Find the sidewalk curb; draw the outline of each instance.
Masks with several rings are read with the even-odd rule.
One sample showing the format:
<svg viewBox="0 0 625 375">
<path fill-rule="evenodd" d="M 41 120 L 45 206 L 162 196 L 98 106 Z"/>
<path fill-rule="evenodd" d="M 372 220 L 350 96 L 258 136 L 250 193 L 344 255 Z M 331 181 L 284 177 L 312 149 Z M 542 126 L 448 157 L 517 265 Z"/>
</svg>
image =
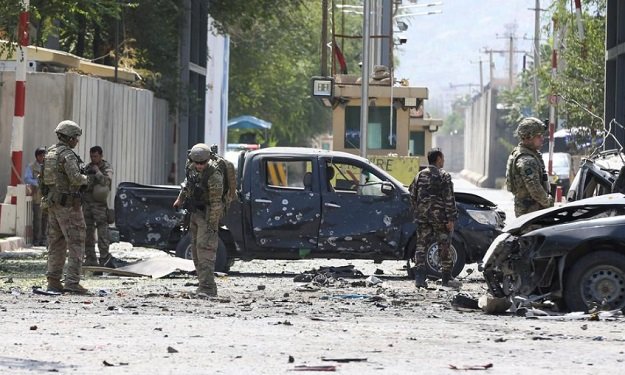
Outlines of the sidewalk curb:
<svg viewBox="0 0 625 375">
<path fill-rule="evenodd" d="M 23 237 L 8 237 L 6 238 L 0 239 L 0 252 L 6 252 L 24 248 L 26 247 L 26 244 Z"/>
</svg>

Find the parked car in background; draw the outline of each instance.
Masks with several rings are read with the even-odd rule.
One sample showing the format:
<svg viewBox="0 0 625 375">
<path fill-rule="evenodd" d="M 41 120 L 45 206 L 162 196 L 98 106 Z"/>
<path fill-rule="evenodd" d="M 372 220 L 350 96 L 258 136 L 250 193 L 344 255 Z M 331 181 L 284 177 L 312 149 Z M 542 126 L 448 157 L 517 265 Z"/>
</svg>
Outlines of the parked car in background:
<svg viewBox="0 0 625 375">
<path fill-rule="evenodd" d="M 238 167 L 239 156 L 241 152 L 252 151 L 261 148 L 259 144 L 253 144 L 233 143 L 229 143 L 224 153 L 223 157 L 234 165 L 235 168 L 239 168 Z"/>
<path fill-rule="evenodd" d="M 566 195 L 569 189 L 572 179 L 573 181 L 574 172 L 572 162 L 572 158 L 569 153 L 561 152 L 553 153 L 552 168 L 553 176 L 557 177 L 556 181 L 551 181 L 557 186 L 562 186 L 562 195 Z M 549 153 L 543 153 L 542 156 L 546 168 L 548 168 L 549 158 Z"/>
<path fill-rule="evenodd" d="M 365 158 L 342 152 L 301 148 L 268 148 L 239 154 L 237 196 L 224 217 L 220 229 L 216 265 L 217 271 L 226 271 L 235 259 L 296 259 L 305 258 L 393 260 L 408 260 L 412 258 L 415 246 L 416 225 L 413 220 L 408 189 L 397 180 Z M 121 240 L 140 246 L 153 247 L 175 252 L 178 257 L 191 258 L 190 237 L 185 226 L 181 224 L 183 214 L 174 210 L 172 204 L 179 192 L 180 186 L 144 185 L 125 182 L 119 184 L 115 200 L 116 224 Z M 491 243 L 503 227 L 504 217 L 495 204 L 486 199 L 470 193 L 456 193 L 459 215 L 452 242 L 452 257 L 456 262 L 453 272 L 456 276 L 467 262 L 475 262 L 481 259 Z M 435 250 L 437 245 L 433 244 L 428 250 L 427 259 L 428 274 L 433 277 L 440 277 L 440 261 Z"/>
<path fill-rule="evenodd" d="M 484 258 L 484 274 L 490 293 L 496 297 L 513 297 L 518 296 L 537 300 L 548 299 L 558 304 L 561 308 L 576 311 L 587 311 L 596 306 L 606 309 L 625 309 L 625 194 L 615 193 L 585 199 L 523 215 L 511 221 L 490 246 Z"/>
</svg>

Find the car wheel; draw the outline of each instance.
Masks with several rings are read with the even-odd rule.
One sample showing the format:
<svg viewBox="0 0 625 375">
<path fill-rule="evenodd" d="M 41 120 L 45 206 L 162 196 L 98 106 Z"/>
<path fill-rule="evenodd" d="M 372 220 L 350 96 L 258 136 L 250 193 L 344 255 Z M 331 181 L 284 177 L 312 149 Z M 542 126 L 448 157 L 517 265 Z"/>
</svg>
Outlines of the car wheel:
<svg viewBox="0 0 625 375">
<path fill-rule="evenodd" d="M 610 251 L 597 251 L 583 257 L 573 264 L 566 278 L 564 297 L 567 307 L 572 311 L 587 311 L 596 304 L 611 310 L 625 308 L 625 255 Z"/>
<path fill-rule="evenodd" d="M 426 268 L 428 277 L 435 279 L 441 278 L 441 264 L 438 249 L 438 243 L 434 243 L 426 250 Z M 452 240 L 452 243 L 450 247 L 450 254 L 453 262 L 452 275 L 454 277 L 458 276 L 465 266 L 465 254 L 463 244 L 457 240 Z"/>
<path fill-rule="evenodd" d="M 234 262 L 230 262 L 228 258 L 228 253 L 225 245 L 220 238 L 218 242 L 217 254 L 215 264 L 215 271 L 220 272 L 227 272 L 232 264 Z M 192 260 L 191 239 L 191 235 L 192 234 L 188 233 L 184 236 L 183 236 L 177 245 L 176 250 L 176 256 L 181 258 L 188 259 Z"/>
</svg>

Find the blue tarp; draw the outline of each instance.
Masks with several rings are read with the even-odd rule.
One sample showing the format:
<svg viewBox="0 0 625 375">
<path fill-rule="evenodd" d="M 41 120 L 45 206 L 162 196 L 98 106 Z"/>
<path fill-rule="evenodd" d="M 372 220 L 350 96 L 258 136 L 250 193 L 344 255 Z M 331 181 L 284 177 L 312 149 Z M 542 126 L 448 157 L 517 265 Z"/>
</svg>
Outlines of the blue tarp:
<svg viewBox="0 0 625 375">
<path fill-rule="evenodd" d="M 230 120 L 228 123 L 228 129 L 248 129 L 267 130 L 271 129 L 272 124 L 271 123 L 253 116 L 247 115 L 243 115 L 245 116 L 240 116 Z"/>
</svg>

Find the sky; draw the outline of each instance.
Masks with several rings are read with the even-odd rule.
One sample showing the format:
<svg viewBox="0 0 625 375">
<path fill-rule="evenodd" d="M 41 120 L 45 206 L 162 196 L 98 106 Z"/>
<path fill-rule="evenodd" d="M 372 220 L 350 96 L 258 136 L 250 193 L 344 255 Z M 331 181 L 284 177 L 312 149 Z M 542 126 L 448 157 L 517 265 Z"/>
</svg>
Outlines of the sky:
<svg viewBox="0 0 625 375">
<path fill-rule="evenodd" d="M 411 86 L 428 87 L 430 99 L 426 104 L 426 110 L 447 111 L 456 96 L 464 95 L 471 92 L 469 87 L 450 88 L 450 84 L 455 85 L 480 84 L 479 60 L 483 61 L 483 79 L 485 86 L 489 80 L 488 54 L 480 52 L 485 49 L 509 50 L 509 38 L 504 37 L 509 34 L 509 25 L 516 25 L 516 38 L 514 50 L 524 50 L 533 56 L 534 12 L 535 0 L 442 0 L 442 5 L 420 9 L 416 8 L 409 13 L 423 12 L 439 8 L 443 13 L 402 18 L 409 26 L 405 32 L 394 34 L 398 37 L 407 38 L 407 43 L 395 49 L 395 60 L 400 62 L 395 68 L 395 79 L 407 78 Z M 494 68 L 494 78 L 506 78 L 508 74 L 507 55 L 493 53 Z M 516 53 L 515 62 L 518 73 L 522 68 L 522 53 Z M 541 0 L 541 8 L 546 8 L 552 1 Z M 419 0 L 419 4 L 439 2 L 439 0 Z M 549 22 L 543 18 L 542 22 Z"/>
</svg>

